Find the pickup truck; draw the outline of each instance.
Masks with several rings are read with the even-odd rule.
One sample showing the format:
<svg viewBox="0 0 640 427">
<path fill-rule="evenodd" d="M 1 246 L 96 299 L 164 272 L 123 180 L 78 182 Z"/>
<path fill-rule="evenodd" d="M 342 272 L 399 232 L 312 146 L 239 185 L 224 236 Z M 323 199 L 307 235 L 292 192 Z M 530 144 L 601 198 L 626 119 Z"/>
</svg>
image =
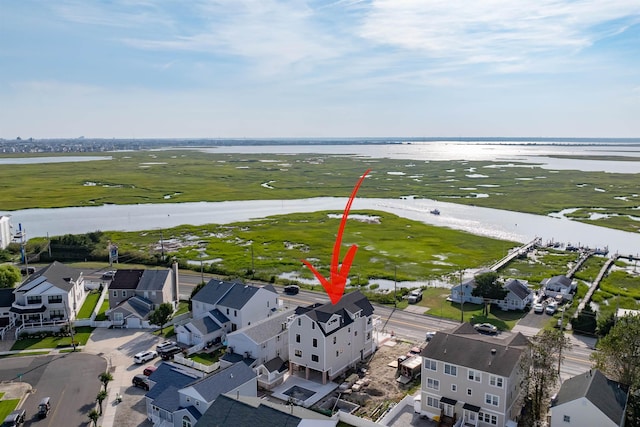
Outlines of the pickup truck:
<svg viewBox="0 0 640 427">
<path fill-rule="evenodd" d="M 415 304 L 416 303 L 420 302 L 422 299 L 422 290 L 418 289 L 414 289 L 409 293 L 407 298 L 409 303 Z"/>
</svg>

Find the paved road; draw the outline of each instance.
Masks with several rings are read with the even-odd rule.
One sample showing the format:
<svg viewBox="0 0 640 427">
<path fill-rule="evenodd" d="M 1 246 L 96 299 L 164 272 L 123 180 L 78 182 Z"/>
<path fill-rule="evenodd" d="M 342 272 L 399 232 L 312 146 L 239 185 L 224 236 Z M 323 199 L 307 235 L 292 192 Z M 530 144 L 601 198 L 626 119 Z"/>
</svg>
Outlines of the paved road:
<svg viewBox="0 0 640 427">
<path fill-rule="evenodd" d="M 28 382 L 34 388 L 34 393 L 28 396 L 23 405 L 27 415 L 25 426 L 52 427 L 89 426 L 90 422 L 87 415 L 95 404 L 95 397 L 100 390 L 101 384 L 98 379 L 99 374 L 106 370 L 106 361 L 101 357 L 93 355 L 80 353 L 69 353 L 60 355 L 8 358 L 3 360 L 0 369 L 0 381 L 11 380 L 21 377 L 23 381 Z M 41 399 L 46 396 L 51 397 L 51 411 L 48 417 L 42 420 L 37 419 L 37 406 Z"/>
</svg>

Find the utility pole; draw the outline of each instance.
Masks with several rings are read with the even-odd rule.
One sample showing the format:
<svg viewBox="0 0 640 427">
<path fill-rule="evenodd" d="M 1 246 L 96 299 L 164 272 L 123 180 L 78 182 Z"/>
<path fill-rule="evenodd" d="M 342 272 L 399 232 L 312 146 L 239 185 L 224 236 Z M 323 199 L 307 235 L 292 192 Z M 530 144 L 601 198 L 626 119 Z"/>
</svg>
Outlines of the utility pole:
<svg viewBox="0 0 640 427">
<path fill-rule="evenodd" d="M 203 268 L 203 263 L 202 258 L 200 262 L 201 266 L 201 282 L 204 283 Z"/>
<path fill-rule="evenodd" d="M 463 309 L 464 301 L 464 297 L 462 285 L 462 279 L 464 271 L 465 270 L 460 270 L 459 275 L 460 295 L 461 316 L 461 323 L 464 323 L 464 313 Z"/>
<path fill-rule="evenodd" d="M 397 266 L 394 266 L 394 310 L 397 306 Z"/>
<path fill-rule="evenodd" d="M 164 261 L 164 249 L 163 236 L 163 232 L 161 229 L 160 233 L 161 241 L 161 261 Z"/>
</svg>

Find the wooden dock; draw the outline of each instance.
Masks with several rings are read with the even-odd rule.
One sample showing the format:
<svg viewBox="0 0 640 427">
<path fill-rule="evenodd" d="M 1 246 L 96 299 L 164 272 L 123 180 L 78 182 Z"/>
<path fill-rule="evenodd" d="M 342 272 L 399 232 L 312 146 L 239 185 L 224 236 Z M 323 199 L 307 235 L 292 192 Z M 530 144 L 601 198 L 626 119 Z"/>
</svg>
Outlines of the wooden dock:
<svg viewBox="0 0 640 427">
<path fill-rule="evenodd" d="M 536 238 L 515 250 L 511 251 L 510 253 L 490 267 L 490 271 L 496 271 L 503 267 L 507 264 L 514 259 L 523 255 L 527 253 L 533 249 L 541 243 L 541 238 L 537 237 Z"/>
</svg>

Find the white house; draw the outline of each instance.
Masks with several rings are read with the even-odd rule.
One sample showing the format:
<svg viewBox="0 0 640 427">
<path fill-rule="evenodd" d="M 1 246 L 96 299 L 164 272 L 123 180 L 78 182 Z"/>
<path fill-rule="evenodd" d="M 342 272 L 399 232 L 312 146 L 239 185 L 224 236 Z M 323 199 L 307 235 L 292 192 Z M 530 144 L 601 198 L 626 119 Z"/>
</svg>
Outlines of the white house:
<svg viewBox="0 0 640 427">
<path fill-rule="evenodd" d="M 421 394 L 415 408 L 416 411 L 431 418 L 438 417 L 442 420 L 446 419 L 453 424 L 461 420 L 464 426 L 517 426 L 516 420 L 521 410 L 523 391 L 520 387 L 522 373 L 520 369 L 520 360 L 528 343 L 528 339 L 520 333 L 497 337 L 478 333 L 471 324 L 465 322 L 450 332 L 437 332 L 421 353 L 423 359 L 421 379 Z"/>
<path fill-rule="evenodd" d="M 596 426 L 603 427 L 624 427 L 625 415 L 628 397 L 628 387 L 609 379 L 598 370 L 591 370 L 566 380 L 562 385 L 556 396 L 552 401 L 550 421 L 550 427 Z"/>
<path fill-rule="evenodd" d="M 527 287 L 527 281 L 515 279 L 510 279 L 502 286 L 509 292 L 503 300 L 497 301 L 497 305 L 503 310 L 524 310 L 525 308 L 533 303 L 533 292 Z"/>
<path fill-rule="evenodd" d="M 565 301 L 572 301 L 577 287 L 577 283 L 570 278 L 564 275 L 558 275 L 542 280 L 541 285 L 542 286 L 544 295 L 548 297 L 561 298 Z"/>
<path fill-rule="evenodd" d="M 319 374 L 324 385 L 328 380 L 332 380 L 374 352 L 375 346 L 372 338 L 373 326 L 373 307 L 365 296 L 358 290 L 344 295 L 337 304 L 327 303 L 322 305 L 316 304 L 306 307 L 298 307 L 289 324 L 289 373 L 301 372 L 308 380 L 312 374 Z"/>
<path fill-rule="evenodd" d="M 55 261 L 53 263 L 37 271 L 13 291 L 15 299 L 10 309 L 12 323 L 19 322 L 26 324 L 39 325 L 46 321 L 75 319 L 77 313 L 86 298 L 83 273 Z"/>
<path fill-rule="evenodd" d="M 194 345 L 225 338 L 226 334 L 251 325 L 276 314 L 279 307 L 279 300 L 277 292 L 272 285 L 256 286 L 233 282 L 229 282 L 212 279 L 192 298 L 192 321 L 175 327 L 178 341 L 187 345 Z"/>
</svg>

